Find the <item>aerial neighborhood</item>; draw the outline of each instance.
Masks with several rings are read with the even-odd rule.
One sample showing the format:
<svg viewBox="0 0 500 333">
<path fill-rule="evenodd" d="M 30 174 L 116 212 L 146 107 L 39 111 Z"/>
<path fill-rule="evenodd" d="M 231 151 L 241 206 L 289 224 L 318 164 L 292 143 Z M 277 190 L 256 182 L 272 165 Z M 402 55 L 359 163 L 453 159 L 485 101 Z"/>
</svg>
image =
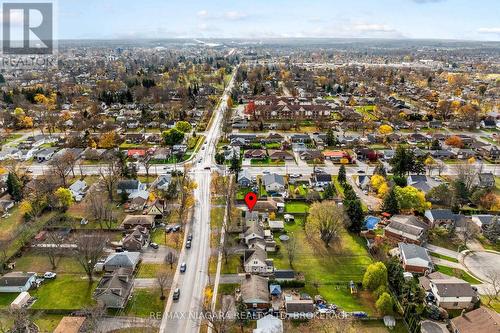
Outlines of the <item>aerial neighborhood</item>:
<svg viewBox="0 0 500 333">
<path fill-rule="evenodd" d="M 179 40 L 161 46 L 144 41 L 135 46 L 61 43 L 58 69 L 21 74 L 0 73 L 0 109 L 0 327 L 14 327 L 6 332 L 137 332 L 117 329 L 115 325 L 144 332 L 191 332 L 182 320 L 166 315 L 193 311 L 213 314 L 188 324 L 203 332 L 366 332 L 491 333 L 500 331 L 500 173 L 499 50 L 478 45 L 423 48 L 391 48 L 366 40 L 370 53 L 354 44 L 318 47 L 288 42 L 242 43 L 184 43 Z M 249 205 L 249 192 L 257 199 Z"/>
</svg>

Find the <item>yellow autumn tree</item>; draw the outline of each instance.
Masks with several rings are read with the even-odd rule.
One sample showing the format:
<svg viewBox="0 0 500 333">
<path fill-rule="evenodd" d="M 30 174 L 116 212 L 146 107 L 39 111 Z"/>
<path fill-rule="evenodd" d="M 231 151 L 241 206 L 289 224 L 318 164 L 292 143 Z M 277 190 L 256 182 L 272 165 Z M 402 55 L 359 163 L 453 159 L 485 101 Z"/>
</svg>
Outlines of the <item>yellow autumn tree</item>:
<svg viewBox="0 0 500 333">
<path fill-rule="evenodd" d="M 99 140 L 99 142 L 98 146 L 101 148 L 107 149 L 115 147 L 116 143 L 116 134 L 114 131 L 110 131 L 102 134 Z"/>
</svg>

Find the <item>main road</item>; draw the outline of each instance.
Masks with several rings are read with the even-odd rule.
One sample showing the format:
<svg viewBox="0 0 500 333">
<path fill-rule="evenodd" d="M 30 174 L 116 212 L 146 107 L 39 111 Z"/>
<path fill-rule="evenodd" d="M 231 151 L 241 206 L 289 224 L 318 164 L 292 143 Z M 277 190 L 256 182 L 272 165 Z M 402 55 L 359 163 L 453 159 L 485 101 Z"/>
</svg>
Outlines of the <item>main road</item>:
<svg viewBox="0 0 500 333">
<path fill-rule="evenodd" d="M 192 160 L 194 167 L 190 170 L 191 175 L 198 185 L 194 192 L 195 202 L 194 212 L 192 220 L 186 227 L 186 234 L 193 234 L 192 248 L 188 249 L 184 247 L 179 256 L 179 262 L 185 262 L 187 267 L 186 273 L 180 274 L 178 269 L 173 280 L 172 287 L 160 325 L 160 332 L 187 333 L 197 333 L 200 328 L 201 320 L 195 316 L 201 312 L 201 305 L 203 301 L 205 288 L 209 281 L 209 258 L 211 253 L 210 244 L 210 217 L 211 199 L 210 195 L 211 169 L 215 164 L 214 158 L 216 151 L 216 146 L 220 133 L 223 114 L 226 110 L 228 97 L 233 86 L 237 71 L 237 67 L 233 73 L 232 78 L 225 90 L 218 108 L 214 113 L 212 121 L 206 133 L 206 140 L 203 146 Z M 174 302 L 171 297 L 175 288 L 180 288 L 180 299 Z"/>
</svg>

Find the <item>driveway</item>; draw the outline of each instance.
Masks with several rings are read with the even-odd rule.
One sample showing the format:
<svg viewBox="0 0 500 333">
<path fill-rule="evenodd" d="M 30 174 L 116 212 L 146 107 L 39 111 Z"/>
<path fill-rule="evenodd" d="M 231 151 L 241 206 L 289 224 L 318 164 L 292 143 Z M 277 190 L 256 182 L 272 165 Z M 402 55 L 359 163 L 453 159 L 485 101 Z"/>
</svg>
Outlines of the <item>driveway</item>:
<svg viewBox="0 0 500 333">
<path fill-rule="evenodd" d="M 165 259 L 167 255 L 170 251 L 173 251 L 177 253 L 177 251 L 168 247 L 160 245 L 159 249 L 148 248 L 144 250 L 141 254 L 141 258 L 143 263 L 151 263 L 160 264 L 165 262 Z"/>
<path fill-rule="evenodd" d="M 373 196 L 367 195 L 358 187 L 353 179 L 353 177 L 349 176 L 348 175 L 347 179 L 350 184 L 357 195 L 363 203 L 367 205 L 367 207 L 371 210 L 376 210 L 379 208 L 382 201 L 378 198 Z"/>
<path fill-rule="evenodd" d="M 444 248 L 429 244 L 426 244 L 424 247 L 430 251 L 438 254 L 450 257 L 457 259 L 459 258 L 460 253 L 459 253 L 455 251 Z"/>
</svg>

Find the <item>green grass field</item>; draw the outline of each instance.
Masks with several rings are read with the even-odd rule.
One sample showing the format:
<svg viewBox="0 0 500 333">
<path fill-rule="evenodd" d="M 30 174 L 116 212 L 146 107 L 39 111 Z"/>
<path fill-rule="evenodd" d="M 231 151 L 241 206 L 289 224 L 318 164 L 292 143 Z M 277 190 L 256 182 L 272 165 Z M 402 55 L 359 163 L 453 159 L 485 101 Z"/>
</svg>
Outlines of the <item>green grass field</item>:
<svg viewBox="0 0 500 333">
<path fill-rule="evenodd" d="M 160 298 L 160 292 L 157 287 L 153 290 L 147 289 L 137 289 L 133 290 L 132 296 L 124 310 L 121 314 L 128 316 L 146 317 L 150 317 L 152 313 L 161 313 L 164 309 L 164 302 Z M 163 293 L 168 296 L 168 289 Z"/>
<path fill-rule="evenodd" d="M 452 262 L 458 263 L 459 261 L 458 259 L 451 257 L 443 255 L 433 252 L 429 252 L 430 255 L 434 257 L 438 258 Z"/>
<path fill-rule="evenodd" d="M 449 267 L 440 265 L 435 265 L 436 270 L 442 273 L 447 275 L 456 277 L 461 279 L 472 284 L 481 284 L 482 282 L 476 279 L 472 276 L 463 270 Z"/>
<path fill-rule="evenodd" d="M 38 299 L 32 306 L 33 309 L 43 309 L 47 310 L 54 309 L 61 309 L 68 310 L 81 309 L 85 307 L 93 305 L 95 302 L 92 297 L 93 292 L 97 284 L 98 278 L 95 278 L 93 283 L 89 284 L 88 280 L 82 276 L 74 275 L 59 275 L 53 280 L 47 280 L 43 282 L 40 288 L 29 293 Z"/>
<path fill-rule="evenodd" d="M 307 238 L 302 227 L 301 219 L 296 219 L 295 223 L 287 223 L 285 228 L 288 235 L 293 234 L 297 239 L 298 244 L 293 267 L 290 267 L 285 246 L 279 239 L 279 235 L 275 233 L 275 239 L 280 248 L 278 253 L 268 255 L 274 259 L 274 264 L 277 269 L 293 269 L 304 274 L 306 284 L 305 291 L 313 295 L 320 294 L 328 301 L 338 305 L 348 311 L 365 311 L 369 313 L 374 313 L 373 300 L 369 293 L 360 292 L 356 295 L 352 295 L 347 287 L 347 283 L 352 280 L 357 282 L 362 280 L 365 269 L 372 261 L 361 238 L 344 231 L 336 249 L 325 249 L 322 244 L 317 244 Z"/>
<path fill-rule="evenodd" d="M 288 213 L 292 214 L 295 213 L 307 213 L 309 206 L 307 203 L 303 202 L 287 202 L 285 205 L 285 212 Z"/>
</svg>

